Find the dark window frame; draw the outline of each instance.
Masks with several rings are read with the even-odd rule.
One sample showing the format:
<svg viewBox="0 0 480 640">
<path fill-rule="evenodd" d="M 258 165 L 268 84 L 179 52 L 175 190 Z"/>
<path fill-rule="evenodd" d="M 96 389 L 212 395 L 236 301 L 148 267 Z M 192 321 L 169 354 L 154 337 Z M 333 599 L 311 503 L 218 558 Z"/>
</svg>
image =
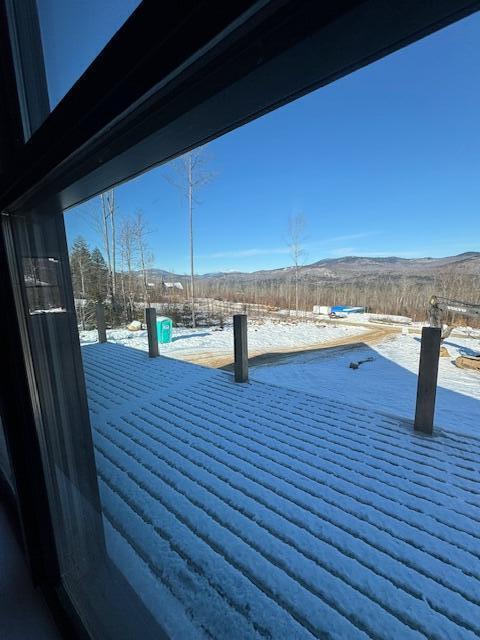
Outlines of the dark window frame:
<svg viewBox="0 0 480 640">
<path fill-rule="evenodd" d="M 438 0 L 434 3 L 415 0 L 330 0 L 324 3 L 313 0 L 229 0 L 185 0 L 181 3 L 159 3 L 155 0 L 144 0 L 96 59 L 22 148 L 5 176 L 0 175 L 0 209 L 14 211 L 22 206 L 56 194 L 64 210 L 156 165 L 160 164 L 323 85 L 327 84 L 473 12 L 480 7 L 478 0 Z M 235 103 L 225 101 L 225 92 L 234 88 Z M 14 4 L 20 0 L 1 0 Z M 159 34 L 157 25 L 164 25 Z"/>
<path fill-rule="evenodd" d="M 39 38 L 38 24 L 30 22 L 34 0 L 0 0 L 0 211 L 5 218 L 0 235 L 0 298 L 5 308 L 12 310 L 18 305 L 13 280 L 8 216 L 26 207 L 34 207 L 53 197 L 61 208 L 67 208 L 243 124 L 310 91 L 335 80 L 479 9 L 480 1 L 440 0 L 434 2 L 371 0 L 290 0 L 262 1 L 186 0 L 167 4 L 145 0 L 46 119 L 45 78 L 37 76 L 28 46 L 29 38 Z M 1 359 L 9 372 L 2 390 L 1 410 L 15 482 L 15 500 L 32 577 L 44 590 L 67 637 L 90 637 L 78 615 L 70 595 L 63 589 L 55 547 L 51 515 L 28 381 L 33 368 L 23 351 L 26 327 L 19 323 L 12 327 L 5 314 L 0 314 L 0 328 L 10 339 L 2 343 Z"/>
</svg>

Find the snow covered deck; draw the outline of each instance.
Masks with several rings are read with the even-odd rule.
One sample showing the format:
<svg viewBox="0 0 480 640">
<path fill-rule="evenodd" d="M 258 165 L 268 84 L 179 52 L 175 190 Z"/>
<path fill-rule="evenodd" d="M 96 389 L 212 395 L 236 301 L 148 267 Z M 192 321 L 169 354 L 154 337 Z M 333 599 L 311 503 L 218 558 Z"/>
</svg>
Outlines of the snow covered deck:
<svg viewBox="0 0 480 640">
<path fill-rule="evenodd" d="M 363 408 L 348 407 L 332 400 L 259 382 L 236 386 L 227 373 L 166 358 L 148 359 L 145 353 L 124 346 L 109 344 L 83 346 L 87 383 L 109 550 L 116 563 L 174 638 L 260 639 L 331 638 L 353 639 L 478 638 L 480 625 L 480 441 L 444 433 L 432 438 L 418 436 L 399 421 Z"/>
</svg>

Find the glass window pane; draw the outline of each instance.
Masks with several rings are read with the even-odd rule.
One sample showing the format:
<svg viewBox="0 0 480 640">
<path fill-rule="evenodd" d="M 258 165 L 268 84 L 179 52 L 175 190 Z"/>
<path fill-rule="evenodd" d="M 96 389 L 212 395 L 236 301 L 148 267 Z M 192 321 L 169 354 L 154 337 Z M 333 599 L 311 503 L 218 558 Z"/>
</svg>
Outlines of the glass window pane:
<svg viewBox="0 0 480 640">
<path fill-rule="evenodd" d="M 37 0 L 38 9 L 50 104 L 53 109 L 87 68 L 140 3 L 140 0 Z"/>
<path fill-rule="evenodd" d="M 441 50 L 431 54 L 432 41 L 384 61 L 215 141 L 65 214 L 53 205 L 13 220 L 23 311 L 38 396 L 38 416 L 64 584 L 81 611 L 101 624 L 114 614 L 129 613 L 136 594 L 154 619 L 175 638 L 355 638 L 431 634 L 448 623 L 451 637 L 478 631 L 478 603 L 457 606 L 442 590 L 454 587 L 469 594 L 470 559 L 450 553 L 450 546 L 478 556 L 477 531 L 467 518 L 480 519 L 470 496 L 478 473 L 477 439 L 450 434 L 462 415 L 463 428 L 476 435 L 480 394 L 469 376 L 444 360 L 445 379 L 437 402 L 447 430 L 436 439 L 419 441 L 405 425 L 414 404 L 420 334 L 402 333 L 402 321 L 419 331 L 430 286 L 461 287 L 466 296 L 478 296 L 477 270 L 471 276 L 462 269 L 472 256 L 460 255 L 461 277 L 444 280 L 444 261 L 432 278 L 433 261 L 421 258 L 423 243 L 432 242 L 431 217 L 422 218 L 400 176 L 420 195 L 429 190 L 428 206 L 440 229 L 450 221 L 451 210 L 441 206 L 447 191 L 473 228 L 478 216 L 467 190 L 475 149 L 459 159 L 453 190 L 449 161 L 462 136 L 466 151 L 474 126 L 458 130 L 458 104 L 463 108 L 463 124 L 475 121 L 479 106 L 466 100 L 461 86 L 439 121 L 425 105 L 438 104 L 446 83 L 435 75 L 439 57 L 453 61 L 449 32 Z M 233 382 L 233 314 L 248 313 L 252 354 L 260 356 L 252 363 L 248 385 Z M 159 357 L 150 357 L 145 315 L 156 308 Z M 384 251 L 411 250 L 413 227 L 417 242 L 413 280 L 408 279 L 406 255 L 391 259 Z M 410 129 L 422 138 L 421 152 L 412 162 Z M 134 635 L 105 634 L 110 638 L 147 636 L 143 614 Z M 428 585 L 429 602 L 412 591 L 412 584 Z M 473 351 L 473 341 L 459 330 L 456 340 Z M 451 472 L 456 458 L 462 467 L 461 481 Z M 392 211 L 389 231 L 384 231 L 385 211 Z M 356 318 L 369 304 L 372 317 Z M 113 597 L 118 584 L 124 584 L 123 597 Z M 469 533 L 454 527 L 460 516 Z M 403 313 L 417 313 L 418 325 Z M 477 42 L 478 22 L 470 38 Z"/>
<path fill-rule="evenodd" d="M 156 617 L 178 638 L 240 638 L 383 637 L 387 623 L 403 637 L 412 624 L 430 638 L 432 620 L 444 606 L 439 601 L 407 619 L 405 606 L 418 607 L 410 582 L 426 565 L 419 555 L 408 579 L 396 569 L 411 562 L 413 543 L 398 530 L 398 503 L 403 501 L 406 527 L 429 521 L 427 501 L 405 485 L 426 472 L 438 474 L 429 494 L 443 508 L 442 518 L 456 518 L 435 456 L 436 442 L 419 442 L 404 422 L 413 416 L 421 330 L 430 289 L 438 286 L 478 303 L 478 254 L 457 256 L 456 278 L 444 272 L 445 262 L 421 259 L 426 244 L 441 256 L 442 246 L 431 234 L 431 216 L 448 227 L 451 211 L 441 200 L 451 196 L 473 229 L 478 217 L 470 162 L 479 163 L 472 140 L 478 103 L 465 106 L 475 66 L 469 51 L 480 27 L 477 17 L 275 112 L 200 149 L 66 213 L 74 290 L 108 554 Z M 443 428 L 477 435 L 480 394 L 474 373 L 462 371 L 443 357 L 437 407 Z M 249 313 L 248 339 L 253 353 L 247 385 L 232 382 L 233 341 L 232 314 Z M 469 72 L 460 82 L 458 72 L 438 81 L 438 56 L 452 64 L 452 37 Z M 150 358 L 144 311 L 150 306 L 163 318 L 156 326 L 160 357 Z M 401 189 L 406 175 L 417 195 L 429 191 L 429 217 L 408 206 L 413 192 Z M 436 104 L 450 82 L 462 84 L 437 121 L 427 105 Z M 100 344 L 95 309 L 100 302 L 106 315 L 108 342 Z M 429 576 L 442 580 L 453 578 L 449 555 Z M 450 158 L 459 144 L 470 152 L 457 164 L 453 191 Z M 446 435 L 439 447 L 450 466 L 457 440 Z M 456 344 L 477 350 L 479 344 L 457 329 Z M 410 129 L 425 141 L 412 160 Z M 394 212 L 389 233 L 378 227 L 388 211 Z M 466 624 L 477 626 L 478 609 L 472 609 Z M 462 106 L 463 126 L 458 128 L 458 107 Z M 476 462 L 468 481 L 480 471 Z M 458 252 L 470 249 L 468 238 Z M 173 336 L 167 318 L 174 319 Z"/>
</svg>

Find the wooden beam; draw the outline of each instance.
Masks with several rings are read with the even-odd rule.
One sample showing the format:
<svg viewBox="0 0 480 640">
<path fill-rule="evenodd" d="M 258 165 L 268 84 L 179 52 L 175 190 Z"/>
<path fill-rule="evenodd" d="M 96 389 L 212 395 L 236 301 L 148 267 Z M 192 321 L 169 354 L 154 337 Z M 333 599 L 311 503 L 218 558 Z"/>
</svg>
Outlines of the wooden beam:
<svg viewBox="0 0 480 640">
<path fill-rule="evenodd" d="M 233 316 L 234 328 L 234 356 L 235 364 L 234 368 L 235 374 L 235 382 L 239 382 L 243 383 L 248 381 L 248 356 L 247 333 L 247 315 L 243 314 L 238 314 Z"/>
<path fill-rule="evenodd" d="M 421 347 L 417 391 L 416 408 L 414 426 L 415 431 L 428 434 L 433 434 L 433 428 L 439 360 L 441 337 L 441 329 L 432 327 L 423 327 L 422 332 Z"/>
</svg>

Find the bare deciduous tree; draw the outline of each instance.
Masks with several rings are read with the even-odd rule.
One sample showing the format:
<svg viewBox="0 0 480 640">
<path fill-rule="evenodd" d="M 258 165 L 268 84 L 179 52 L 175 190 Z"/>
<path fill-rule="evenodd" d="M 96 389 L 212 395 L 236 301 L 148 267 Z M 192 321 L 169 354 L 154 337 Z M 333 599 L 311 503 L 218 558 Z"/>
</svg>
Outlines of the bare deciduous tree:
<svg viewBox="0 0 480 640">
<path fill-rule="evenodd" d="M 101 224 L 103 241 L 108 271 L 108 284 L 109 294 L 111 298 L 112 306 L 115 306 L 116 288 L 116 229 L 115 218 L 116 214 L 115 201 L 115 190 L 111 189 L 105 193 L 100 195 L 101 205 Z"/>
<path fill-rule="evenodd" d="M 296 215 L 290 217 L 288 223 L 288 229 L 287 242 L 292 260 L 294 269 L 295 304 L 295 313 L 298 317 L 299 301 L 299 268 L 305 253 L 303 246 L 305 239 L 304 233 L 306 222 L 305 216 L 301 213 L 297 213 Z"/>
<path fill-rule="evenodd" d="M 195 278 L 194 255 L 193 213 L 194 205 L 199 203 L 196 197 L 198 190 L 213 179 L 213 173 L 207 169 L 207 158 L 205 152 L 205 147 L 200 147 L 185 154 L 174 163 L 174 175 L 168 175 L 167 180 L 179 189 L 180 193 L 187 199 L 188 205 L 189 231 L 190 275 L 190 293 L 192 322 L 192 326 L 196 327 L 195 312 Z"/>
<path fill-rule="evenodd" d="M 133 225 L 135 241 L 138 254 L 139 265 L 142 275 L 142 281 L 144 302 L 147 307 L 150 307 L 150 302 L 148 276 L 148 272 L 153 262 L 153 256 L 148 246 L 147 237 L 149 231 L 142 212 L 138 210 Z"/>
<path fill-rule="evenodd" d="M 120 232 L 120 247 L 121 269 L 121 284 L 124 309 L 127 323 L 132 321 L 134 316 L 134 305 L 136 293 L 136 282 L 137 280 L 135 272 L 136 252 L 135 233 L 134 224 L 130 218 L 125 218 L 122 222 Z"/>
</svg>

